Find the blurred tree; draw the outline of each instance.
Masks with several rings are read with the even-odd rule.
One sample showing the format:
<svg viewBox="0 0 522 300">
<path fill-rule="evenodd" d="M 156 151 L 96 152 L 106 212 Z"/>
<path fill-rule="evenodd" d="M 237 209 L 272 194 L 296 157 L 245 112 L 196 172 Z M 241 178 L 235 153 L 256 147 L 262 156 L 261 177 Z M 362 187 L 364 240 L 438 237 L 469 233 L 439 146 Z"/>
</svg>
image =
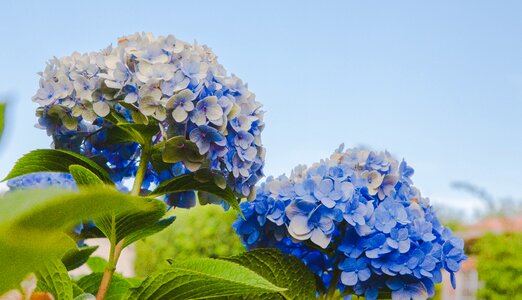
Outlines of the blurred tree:
<svg viewBox="0 0 522 300">
<path fill-rule="evenodd" d="M 477 268 L 479 275 L 479 280 L 484 284 L 479 290 L 477 295 L 479 299 L 522 299 L 522 250 L 522 233 L 508 234 L 501 235 L 487 234 L 479 239 L 473 246 L 471 250 L 477 257 Z"/>
<path fill-rule="evenodd" d="M 231 210 L 225 212 L 221 206 L 215 205 L 198 206 L 189 210 L 183 209 L 175 209 L 170 213 L 177 217 L 172 226 L 161 232 L 142 241 L 137 242 L 136 247 L 136 252 L 135 271 L 138 276 L 145 276 L 157 270 L 168 266 L 167 259 L 183 260 L 188 258 L 205 257 L 230 256 L 243 252 L 244 248 L 232 228 L 233 221 L 237 219 L 237 214 Z"/>
</svg>

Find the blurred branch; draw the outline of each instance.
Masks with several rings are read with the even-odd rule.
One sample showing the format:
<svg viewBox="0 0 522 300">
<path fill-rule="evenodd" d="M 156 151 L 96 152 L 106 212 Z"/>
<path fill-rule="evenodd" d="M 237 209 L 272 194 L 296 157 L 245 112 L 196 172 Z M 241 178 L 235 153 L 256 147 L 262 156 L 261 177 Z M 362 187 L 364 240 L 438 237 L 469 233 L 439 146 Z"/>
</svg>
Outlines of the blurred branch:
<svg viewBox="0 0 522 300">
<path fill-rule="evenodd" d="M 496 216 L 507 216 L 517 214 L 521 212 L 521 201 L 517 200 L 512 197 L 501 197 L 503 198 L 496 197 L 487 192 L 485 189 L 465 181 L 456 181 L 451 184 L 451 187 L 457 190 L 461 190 L 470 194 L 475 197 L 486 205 L 486 211 L 480 214 L 479 217 Z"/>
</svg>

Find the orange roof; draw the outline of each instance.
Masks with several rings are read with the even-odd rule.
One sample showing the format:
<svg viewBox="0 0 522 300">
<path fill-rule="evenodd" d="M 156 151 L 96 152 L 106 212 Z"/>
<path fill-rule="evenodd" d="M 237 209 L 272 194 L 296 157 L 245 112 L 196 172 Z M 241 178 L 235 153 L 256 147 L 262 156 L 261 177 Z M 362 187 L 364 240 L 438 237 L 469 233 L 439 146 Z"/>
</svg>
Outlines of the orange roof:
<svg viewBox="0 0 522 300">
<path fill-rule="evenodd" d="M 522 232 L 522 216 L 517 216 L 513 217 L 493 217 L 487 218 L 476 223 L 471 225 L 467 226 L 458 234 L 466 240 L 471 239 L 477 238 L 489 232 L 492 233 L 499 234 L 507 232 Z"/>
</svg>

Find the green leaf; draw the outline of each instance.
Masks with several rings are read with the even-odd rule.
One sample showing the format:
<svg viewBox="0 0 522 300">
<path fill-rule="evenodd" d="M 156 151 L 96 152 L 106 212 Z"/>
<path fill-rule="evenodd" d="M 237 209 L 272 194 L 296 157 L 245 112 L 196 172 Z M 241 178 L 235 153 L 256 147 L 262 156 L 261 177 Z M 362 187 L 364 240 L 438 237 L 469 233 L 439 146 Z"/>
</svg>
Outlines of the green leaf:
<svg viewBox="0 0 522 300">
<path fill-rule="evenodd" d="M 187 161 L 190 163 L 201 164 L 206 158 L 200 154 L 198 148 L 196 144 L 186 139 L 182 136 L 176 136 L 166 141 L 163 146 L 162 157 L 164 162 L 169 163 L 174 163 L 183 161 Z"/>
<path fill-rule="evenodd" d="M 146 299 L 150 300 L 161 299 L 201 299 L 243 295 L 247 295 L 282 292 L 285 289 L 278 287 L 253 271 L 247 268 L 235 263 L 223 260 L 211 259 L 193 259 L 184 261 L 175 262 L 167 269 L 151 274 L 139 287 L 130 290 L 125 299 Z"/>
<path fill-rule="evenodd" d="M 119 123 L 111 127 L 106 129 L 107 137 L 107 142 L 111 144 L 119 144 L 131 142 L 135 142 L 141 145 L 150 144 L 151 140 L 153 136 L 159 133 L 159 129 L 158 125 L 154 124 L 150 124 L 146 125 L 142 124 Z"/>
<path fill-rule="evenodd" d="M 0 137 L 1 137 L 3 132 L 5 121 L 4 122 L 5 106 L 6 106 L 5 103 L 0 103 Z"/>
<path fill-rule="evenodd" d="M 104 169 L 88 158 L 79 154 L 70 151 L 51 149 L 38 149 L 30 152 L 19 159 L 11 171 L 3 181 L 26 174 L 41 172 L 63 172 L 68 173 L 70 165 L 79 165 L 88 169 L 104 182 L 109 184 L 113 184 L 108 173 Z"/>
<path fill-rule="evenodd" d="M 105 300 L 120 300 L 128 291 L 131 287 L 131 284 L 120 275 L 115 273 L 112 280 L 106 295 Z M 85 293 L 89 293 L 94 295 L 97 294 L 104 273 L 99 273 L 93 273 L 89 275 L 83 277 L 77 281 L 77 285 L 84 290 Z"/>
<path fill-rule="evenodd" d="M 102 185 L 103 185 L 103 181 L 99 178 L 92 172 L 88 169 L 79 165 L 70 165 L 69 168 L 69 172 L 72 176 L 76 183 L 79 187 L 83 186 Z"/>
<path fill-rule="evenodd" d="M 74 241 L 62 232 L 69 230 L 83 220 L 91 218 L 99 218 L 107 214 L 122 213 L 147 212 L 158 207 L 142 198 L 120 193 L 111 188 L 97 187 L 93 190 L 87 190 L 80 192 L 63 191 L 54 189 L 42 190 L 26 190 L 12 192 L 0 199 L 0 266 L 0 292 L 17 286 L 28 273 L 35 271 L 46 261 L 53 259 L 61 259 L 66 252 L 77 247 Z"/>
<path fill-rule="evenodd" d="M 90 257 L 87 262 L 87 266 L 91 269 L 91 271 L 95 273 L 98 272 L 104 272 L 105 269 L 108 262 L 103 258 L 101 257 L 93 256 L 95 257 Z"/>
<path fill-rule="evenodd" d="M 73 287 L 72 282 L 63 263 L 59 260 L 49 260 L 51 261 L 45 262 L 44 267 L 38 271 L 37 275 L 38 279 L 38 284 L 37 288 L 39 291 L 51 293 L 56 299 L 63 300 L 73 300 Z"/>
<path fill-rule="evenodd" d="M 141 197 L 140 200 L 143 210 L 117 212 L 111 215 L 102 218 L 94 219 L 95 224 L 114 245 L 123 239 L 129 238 L 131 242 L 139 239 L 141 235 L 148 231 L 146 229 L 151 227 L 156 228 L 158 221 L 165 215 L 167 207 L 163 201 L 151 198 L 145 198 Z M 130 243 L 126 241 L 123 246 L 129 245 Z"/>
<path fill-rule="evenodd" d="M 316 290 L 314 274 L 305 266 L 303 262 L 294 256 L 286 255 L 275 249 L 256 249 L 228 258 L 224 258 L 228 261 L 232 261 L 248 268 L 260 275 L 275 285 L 286 288 L 287 290 L 280 292 L 280 297 L 275 299 L 315 299 Z M 270 295 L 259 296 L 259 299 L 264 299 Z"/>
<path fill-rule="evenodd" d="M 85 295 L 85 292 L 74 282 L 72 282 L 73 294 L 74 300 L 81 299 L 85 299 L 83 298 L 78 298 L 81 296 Z M 89 299 L 88 297 L 87 299 Z"/>
<path fill-rule="evenodd" d="M 65 266 L 68 271 L 73 270 L 81 266 L 86 263 L 91 255 L 97 250 L 98 246 L 88 246 L 74 249 L 66 253 L 62 258 L 62 262 Z"/>
<path fill-rule="evenodd" d="M 154 224 L 151 225 L 143 228 L 128 235 L 125 239 L 124 247 L 128 246 L 134 242 L 142 239 L 159 232 L 166 228 L 172 224 L 176 218 L 175 216 L 171 216 L 171 217 L 160 220 Z"/>
<path fill-rule="evenodd" d="M 149 121 L 147 117 L 148 116 L 143 115 L 139 110 L 132 110 L 131 112 L 131 116 L 134 123 L 137 124 L 141 124 L 148 125 Z"/>
<path fill-rule="evenodd" d="M 150 196 L 158 196 L 171 193 L 188 191 L 192 190 L 196 191 L 200 191 L 212 194 L 222 199 L 240 214 L 242 214 L 235 194 L 232 189 L 227 185 L 224 190 L 220 187 L 210 178 L 206 181 L 200 178 L 201 170 L 200 171 L 175 177 L 160 184 L 155 190 L 151 192 Z"/>
</svg>

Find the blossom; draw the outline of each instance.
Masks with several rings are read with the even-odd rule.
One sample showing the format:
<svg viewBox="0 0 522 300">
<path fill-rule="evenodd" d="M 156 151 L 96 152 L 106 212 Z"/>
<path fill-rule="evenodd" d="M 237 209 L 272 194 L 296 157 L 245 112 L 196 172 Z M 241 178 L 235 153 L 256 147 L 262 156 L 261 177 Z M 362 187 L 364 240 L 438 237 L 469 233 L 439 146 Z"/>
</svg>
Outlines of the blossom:
<svg viewBox="0 0 522 300">
<path fill-rule="evenodd" d="M 348 289 L 356 295 L 363 295 L 368 299 L 376 299 L 383 290 L 391 291 L 393 299 L 426 299 L 434 294 L 434 284 L 442 282 L 442 268 L 450 272 L 452 281 L 465 258 L 463 242 L 439 222 L 427 198 L 423 198 L 411 179 L 414 170 L 403 161 L 399 164 L 388 152 L 376 152 L 364 149 L 346 149 L 340 147 L 330 157 L 308 167 L 300 166 L 293 170 L 290 177 L 282 176 L 276 178 L 270 177 L 259 187 L 256 199 L 251 202 L 242 203 L 241 207 L 246 219 L 238 219 L 234 224 L 234 228 L 248 248 L 275 247 L 302 260 L 322 281 L 326 287 L 333 285 L 343 291 Z M 338 282 L 332 282 L 334 272 L 341 275 Z M 238 122 L 237 127 L 246 124 Z"/>
<path fill-rule="evenodd" d="M 339 263 L 339 268 L 343 271 L 341 274 L 341 281 L 344 285 L 349 286 L 354 286 L 357 282 L 361 281 L 362 282 L 368 280 L 371 276 L 371 272 L 369 268 L 368 261 L 365 257 L 356 259 L 352 258 L 348 258 L 344 260 L 340 265 Z"/>
<path fill-rule="evenodd" d="M 189 90 L 185 89 L 176 94 L 169 99 L 167 103 L 167 107 L 173 108 L 172 116 L 176 122 L 185 122 L 187 119 L 189 113 L 194 109 L 194 105 L 192 101 L 196 99 L 196 95 Z"/>
<path fill-rule="evenodd" d="M 410 277 L 399 277 L 395 278 L 391 278 L 386 281 L 386 285 L 392 290 L 392 299 L 410 299 L 417 300 L 428 299 L 429 296 L 427 290 L 426 286 L 420 281 L 414 279 Z"/>
<path fill-rule="evenodd" d="M 153 133 L 150 143 L 154 146 L 168 139 L 180 137 L 194 142 L 202 158 L 197 161 L 182 161 L 180 166 L 169 165 L 157 171 L 151 164 L 148 168 L 143 186 L 147 189 L 171 178 L 174 173 L 181 175 L 193 172 L 202 167 L 207 167 L 223 176 L 231 188 L 240 196 L 248 197 L 254 190 L 255 184 L 263 177 L 264 153 L 261 136 L 264 127 L 262 106 L 241 79 L 226 72 L 211 49 L 203 45 L 186 43 L 171 35 L 157 37 L 149 33 L 137 33 L 119 39 L 117 44 L 96 52 L 81 54 L 76 52 L 66 57 L 52 59 L 40 76 L 39 87 L 32 100 L 37 103 L 38 127 L 45 129 L 52 138 L 54 147 L 73 151 L 89 157 L 95 156 L 105 160 L 108 167 L 115 172 L 111 176 L 119 182 L 135 175 L 141 150 L 134 142 L 115 144 L 106 133 L 118 123 L 136 123 L 147 127 L 147 133 Z M 182 203 L 166 197 L 166 201 L 172 203 Z"/>
</svg>

